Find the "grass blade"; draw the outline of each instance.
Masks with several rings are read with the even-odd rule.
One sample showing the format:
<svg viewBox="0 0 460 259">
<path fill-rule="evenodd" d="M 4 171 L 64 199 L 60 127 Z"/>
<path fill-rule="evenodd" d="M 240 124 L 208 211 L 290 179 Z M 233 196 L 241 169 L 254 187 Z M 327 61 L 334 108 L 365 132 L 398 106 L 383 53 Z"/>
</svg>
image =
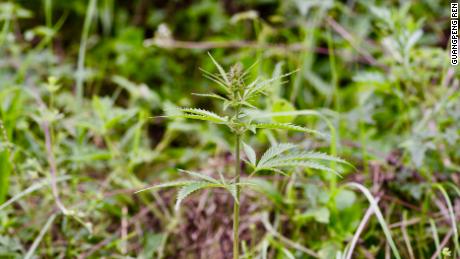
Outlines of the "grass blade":
<svg viewBox="0 0 460 259">
<path fill-rule="evenodd" d="M 33 258 L 35 251 L 46 233 L 55 219 L 56 218 L 56 214 L 52 214 L 54 215 L 51 215 L 41 230 L 39 234 L 35 239 L 24 258 L 25 259 L 29 259 Z"/>
<path fill-rule="evenodd" d="M 29 194 L 46 186 L 51 184 L 51 180 L 47 179 L 32 185 L 23 191 L 17 194 L 7 201 L 1 205 L 0 206 L 0 211 L 2 210 L 13 203 L 19 200 L 23 197 Z M 66 181 L 71 179 L 71 177 L 69 176 L 62 176 L 56 179 L 56 183 L 63 181 Z"/>
<path fill-rule="evenodd" d="M 376 200 L 372 195 L 368 189 L 362 185 L 357 183 L 347 183 L 346 185 L 359 190 L 363 193 L 368 200 L 370 204 L 373 209 L 376 216 L 382 228 L 388 243 L 390 246 L 396 259 L 401 259 L 401 257 L 394 241 L 391 235 L 391 232 L 378 206 Z"/>
<path fill-rule="evenodd" d="M 444 187 L 440 184 L 433 184 L 433 188 L 435 188 L 439 190 L 442 194 L 446 202 L 448 208 L 449 216 L 451 220 L 452 227 L 453 233 L 453 240 L 455 247 L 455 251 L 453 257 L 454 259 L 457 255 L 455 254 L 460 255 L 459 235 L 458 232 L 456 221 L 456 217 L 453 208 L 452 203 Z"/>
<path fill-rule="evenodd" d="M 92 19 L 96 11 L 96 0 L 90 0 L 87 10 L 86 15 L 84 22 L 80 45 L 79 49 L 77 69 L 76 86 L 77 101 L 81 104 L 84 92 L 83 89 L 84 79 L 85 77 L 84 68 L 86 49 L 87 42 L 88 38 L 89 30 L 91 26 Z"/>
</svg>

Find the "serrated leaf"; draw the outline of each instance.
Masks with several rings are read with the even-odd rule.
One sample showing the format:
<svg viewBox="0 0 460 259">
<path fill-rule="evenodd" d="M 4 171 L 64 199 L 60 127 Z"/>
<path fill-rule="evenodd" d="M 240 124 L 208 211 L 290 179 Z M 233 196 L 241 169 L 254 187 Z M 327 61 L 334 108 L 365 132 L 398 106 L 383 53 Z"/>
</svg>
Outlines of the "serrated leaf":
<svg viewBox="0 0 460 259">
<path fill-rule="evenodd" d="M 304 167 L 314 169 L 321 170 L 336 174 L 336 175 L 341 176 L 340 173 L 335 170 L 321 164 L 311 161 L 291 161 L 287 162 L 275 163 L 268 165 L 263 166 L 259 167 L 259 165 L 256 170 L 260 171 L 261 170 L 272 170 L 277 168 L 290 167 Z"/>
<path fill-rule="evenodd" d="M 208 182 L 204 182 L 194 181 L 180 188 L 178 193 L 176 202 L 175 206 L 175 210 L 178 210 L 182 201 L 195 191 L 206 188 L 216 187 L 216 184 L 213 184 Z"/>
<path fill-rule="evenodd" d="M 310 151 L 305 151 L 301 152 L 298 152 L 275 158 L 276 162 L 294 161 L 297 160 L 319 160 L 330 161 L 345 164 L 354 167 L 354 166 L 345 160 L 341 159 L 341 158 L 329 155 L 325 153 Z"/>
<path fill-rule="evenodd" d="M 257 166 L 262 165 L 264 165 L 266 162 L 280 154 L 285 152 L 296 147 L 296 145 L 289 143 L 283 143 L 271 147 L 263 154 L 257 165 Z"/>
<path fill-rule="evenodd" d="M 264 129 L 272 129 L 287 130 L 303 132 L 313 134 L 319 135 L 325 137 L 325 134 L 315 130 L 300 126 L 289 123 L 258 123 L 253 125 L 257 128 Z"/>
<path fill-rule="evenodd" d="M 309 151 L 299 152 L 289 152 L 288 154 L 284 154 L 287 152 L 294 149 L 296 145 L 289 143 L 283 143 L 281 144 L 275 145 L 268 149 L 262 156 L 260 160 L 257 164 L 255 168 L 253 173 L 258 172 L 256 171 L 266 170 L 278 172 L 283 172 L 278 168 L 289 167 L 304 167 L 316 169 L 325 171 L 340 175 L 337 171 L 330 168 L 326 166 L 311 160 L 318 160 L 333 161 L 346 164 L 353 166 L 342 159 L 322 153 Z"/>
<path fill-rule="evenodd" d="M 211 117 L 217 119 L 215 120 L 220 120 L 224 121 L 226 120 L 222 117 L 218 115 L 213 112 L 198 108 L 180 108 L 181 111 L 188 113 L 195 114 L 203 116 Z"/>
<path fill-rule="evenodd" d="M 248 158 L 249 162 L 254 166 L 256 165 L 256 154 L 253 148 L 245 143 L 243 141 L 243 148 L 245 153 Z"/>
<path fill-rule="evenodd" d="M 220 184 L 219 181 L 211 177 L 201 173 L 190 171 L 179 169 L 179 171 L 187 174 L 193 177 L 199 178 L 200 179 L 211 183 Z"/>
<path fill-rule="evenodd" d="M 180 117 L 193 119 L 202 120 L 208 121 L 216 123 L 226 123 L 227 119 L 216 114 L 210 111 L 208 111 L 203 109 L 195 108 L 181 108 L 177 109 L 184 113 L 185 114 L 179 115 L 175 115 L 172 117 Z"/>
</svg>

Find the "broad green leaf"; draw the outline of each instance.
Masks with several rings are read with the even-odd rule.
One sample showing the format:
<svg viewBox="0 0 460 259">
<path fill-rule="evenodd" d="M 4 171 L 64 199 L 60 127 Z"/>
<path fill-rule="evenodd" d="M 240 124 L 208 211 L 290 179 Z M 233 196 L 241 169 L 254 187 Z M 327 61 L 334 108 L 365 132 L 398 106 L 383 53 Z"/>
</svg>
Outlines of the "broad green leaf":
<svg viewBox="0 0 460 259">
<path fill-rule="evenodd" d="M 271 109 L 273 113 L 282 112 L 289 112 L 296 111 L 294 107 L 291 103 L 284 99 L 277 99 L 273 104 Z M 293 122 L 296 117 L 296 116 L 291 115 L 289 116 L 275 116 L 272 118 L 274 122 L 281 123 L 289 123 Z"/>
<path fill-rule="evenodd" d="M 148 232 L 144 234 L 144 245 L 141 253 L 144 259 L 145 258 L 155 258 L 154 253 L 160 249 L 165 238 L 166 234 L 160 233 L 156 233 Z"/>
<path fill-rule="evenodd" d="M 7 195 L 8 194 L 9 180 L 12 169 L 12 166 L 10 162 L 9 156 L 9 152 L 7 148 L 2 149 L 4 150 L 0 150 L 0 205 L 4 202 Z"/>
<path fill-rule="evenodd" d="M 356 199 L 356 194 L 353 192 L 345 189 L 341 189 L 338 194 L 338 195 L 335 196 L 335 200 L 336 208 L 340 211 L 341 211 L 350 207 L 355 203 Z"/>
<path fill-rule="evenodd" d="M 319 207 L 317 208 L 313 208 L 308 210 L 304 213 L 294 217 L 295 222 L 296 221 L 305 221 L 309 219 L 313 219 L 319 223 L 328 224 L 330 219 L 330 210 L 325 207 Z"/>
</svg>

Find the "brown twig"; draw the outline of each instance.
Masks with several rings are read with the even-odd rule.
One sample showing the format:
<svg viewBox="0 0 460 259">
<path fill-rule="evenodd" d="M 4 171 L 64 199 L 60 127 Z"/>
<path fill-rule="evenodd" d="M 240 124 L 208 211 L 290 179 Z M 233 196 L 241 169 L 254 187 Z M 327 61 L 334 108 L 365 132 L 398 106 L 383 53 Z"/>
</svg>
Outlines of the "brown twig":
<svg viewBox="0 0 460 259">
<path fill-rule="evenodd" d="M 354 39 L 353 35 L 350 33 L 342 26 L 338 23 L 332 18 L 331 17 L 327 17 L 326 19 L 328 23 L 332 28 L 334 30 L 341 36 L 350 43 L 350 44 L 369 64 L 380 67 L 383 67 L 373 56 L 364 49 L 359 46 Z"/>
<path fill-rule="evenodd" d="M 47 158 L 50 168 L 51 186 L 53 195 L 55 199 L 56 204 L 63 214 L 67 214 L 67 210 L 61 201 L 60 198 L 56 180 L 57 178 L 57 168 L 54 154 L 52 148 L 52 143 L 50 131 L 49 122 L 48 121 L 44 121 L 41 125 L 45 135 L 45 142 L 46 148 Z"/>
<path fill-rule="evenodd" d="M 352 257 L 353 251 L 358 241 L 359 237 L 364 229 L 366 227 L 367 223 L 374 212 L 374 207 L 372 206 L 370 206 L 367 210 L 359 225 L 357 230 L 353 237 L 351 242 L 350 243 L 350 247 L 347 253 L 347 259 L 351 259 Z M 379 200 L 380 199 L 376 199 L 376 205 L 378 204 Z"/>
<path fill-rule="evenodd" d="M 444 238 L 439 247 L 436 251 L 432 256 L 431 259 L 435 259 L 440 253 L 441 252 L 443 247 L 445 247 L 447 243 L 451 237 L 453 233 L 453 229 L 450 229 L 449 231 Z"/>
<path fill-rule="evenodd" d="M 414 255 L 413 249 L 412 249 L 409 236 L 407 232 L 407 223 L 406 214 L 404 213 L 403 215 L 401 227 L 401 230 L 403 237 L 409 256 L 410 259 L 414 259 L 415 258 Z"/>
<path fill-rule="evenodd" d="M 205 41 L 201 42 L 187 41 L 183 41 L 171 39 L 162 39 L 152 38 L 144 41 L 144 46 L 148 47 L 155 46 L 165 48 L 200 49 L 203 50 L 218 48 L 244 48 L 265 49 L 269 49 L 281 51 L 304 51 L 309 49 L 306 45 L 302 43 L 282 44 L 272 44 L 260 43 L 253 41 L 224 41 L 220 42 L 214 41 Z M 315 51 L 325 54 L 328 54 L 328 50 L 324 48 L 319 48 Z"/>
<path fill-rule="evenodd" d="M 121 247 L 122 253 L 124 256 L 127 252 L 127 245 L 128 227 L 128 223 L 127 218 L 128 210 L 126 206 L 123 206 L 122 209 L 121 229 L 121 240 L 122 244 Z"/>
<path fill-rule="evenodd" d="M 183 41 L 170 38 L 163 39 L 161 38 L 152 38 L 144 40 L 144 47 L 150 47 L 155 46 L 160 48 L 169 49 L 190 49 L 197 50 L 222 49 L 236 49 L 243 48 L 271 50 L 281 52 L 292 52 L 313 51 L 320 54 L 329 55 L 329 50 L 326 48 L 319 47 L 312 49 L 303 43 L 280 44 L 282 43 L 275 44 L 261 43 L 254 41 L 250 41 L 238 40 L 217 42 L 219 41 L 204 41 L 200 42 L 194 41 Z M 368 58 L 362 57 L 356 61 L 372 64 Z M 338 51 L 337 56 L 343 56 L 343 54 Z"/>
<path fill-rule="evenodd" d="M 63 214 L 67 214 L 68 211 L 63 204 L 60 199 L 59 193 L 57 185 L 57 167 L 53 151 L 52 144 L 52 140 L 50 130 L 50 126 L 49 121 L 44 120 L 40 125 L 44 133 L 45 137 L 46 154 L 48 163 L 50 167 L 50 171 L 51 187 L 55 202 L 57 206 Z M 35 98 L 40 108 L 45 109 L 47 108 L 46 104 L 43 101 L 40 96 L 38 89 L 32 85 L 32 92 L 34 92 Z"/>
</svg>

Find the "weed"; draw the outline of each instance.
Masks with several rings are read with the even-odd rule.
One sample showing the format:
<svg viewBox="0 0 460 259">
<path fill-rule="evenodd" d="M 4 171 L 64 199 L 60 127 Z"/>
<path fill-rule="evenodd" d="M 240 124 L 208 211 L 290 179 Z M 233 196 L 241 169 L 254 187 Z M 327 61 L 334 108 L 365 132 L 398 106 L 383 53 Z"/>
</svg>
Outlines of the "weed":
<svg viewBox="0 0 460 259">
<path fill-rule="evenodd" d="M 325 135 L 318 131 L 289 123 L 263 123 L 255 121 L 256 117 L 250 115 L 261 111 L 253 104 L 257 96 L 266 93 L 272 83 L 288 76 L 293 73 L 285 74 L 265 80 L 258 78 L 250 83 L 246 84 L 245 80 L 249 70 L 244 71 L 240 64 L 233 65 L 228 72 L 209 54 L 219 74 L 213 74 L 204 70 L 205 76 L 216 84 L 223 95 L 214 93 L 198 94 L 200 96 L 216 99 L 221 103 L 222 109 L 227 115 L 219 115 L 213 112 L 198 108 L 179 108 L 176 115 L 172 115 L 167 117 L 194 119 L 227 126 L 235 136 L 234 144 L 235 148 L 234 152 L 235 162 L 233 179 L 229 180 L 221 175 L 220 179 L 210 177 L 200 173 L 183 170 L 180 171 L 198 180 L 171 182 L 147 188 L 139 191 L 169 187 L 179 187 L 176 205 L 176 211 L 184 199 L 195 191 L 212 188 L 222 188 L 230 192 L 234 199 L 233 218 L 233 254 L 235 259 L 239 258 L 240 250 L 239 234 L 240 198 L 241 191 L 246 187 L 252 187 L 256 182 L 241 181 L 241 144 L 246 156 L 244 160 L 251 169 L 249 175 L 262 171 L 271 171 L 285 175 L 284 168 L 292 168 L 303 167 L 338 174 L 335 170 L 321 163 L 325 161 L 349 164 L 345 160 L 322 153 L 299 150 L 295 144 L 288 143 L 271 146 L 257 161 L 256 153 L 252 147 L 242 141 L 246 133 L 250 132 L 254 133 L 259 129 L 287 130 L 303 132 L 311 134 Z"/>
</svg>

